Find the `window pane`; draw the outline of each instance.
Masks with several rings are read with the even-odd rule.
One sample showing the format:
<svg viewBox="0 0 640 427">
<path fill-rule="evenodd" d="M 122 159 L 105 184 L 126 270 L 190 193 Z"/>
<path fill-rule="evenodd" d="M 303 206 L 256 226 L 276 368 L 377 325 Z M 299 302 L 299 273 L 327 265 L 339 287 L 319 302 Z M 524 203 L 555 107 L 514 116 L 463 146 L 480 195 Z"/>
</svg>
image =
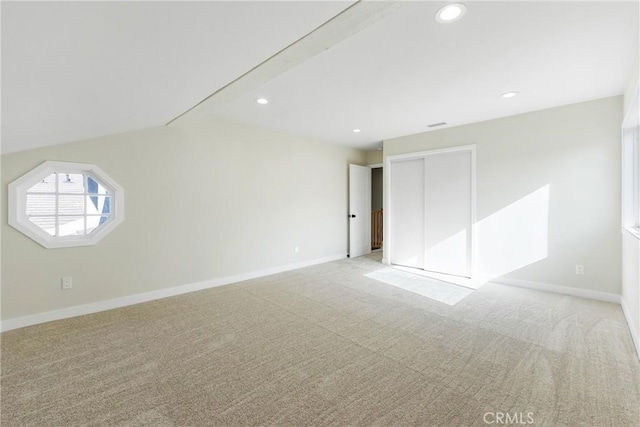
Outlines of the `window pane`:
<svg viewBox="0 0 640 427">
<path fill-rule="evenodd" d="M 78 195 L 79 196 L 71 195 L 60 195 L 58 203 L 58 213 L 61 215 L 79 215 L 84 214 L 84 196 Z"/>
<path fill-rule="evenodd" d="M 59 236 L 85 235 L 84 222 L 84 217 L 78 216 L 72 217 L 58 217 L 59 225 Z"/>
<path fill-rule="evenodd" d="M 30 193 L 55 193 L 55 183 L 56 175 L 57 174 L 53 173 L 27 190 Z"/>
<path fill-rule="evenodd" d="M 41 228 L 49 234 L 53 236 L 55 233 L 55 217 L 30 217 L 29 220 L 36 225 Z"/>
<path fill-rule="evenodd" d="M 84 193 L 84 174 L 76 174 L 58 173 L 58 193 Z"/>
<path fill-rule="evenodd" d="M 99 182 L 95 180 L 91 177 L 87 175 L 87 193 L 92 194 L 103 194 L 101 195 L 109 194 L 108 190 Z"/>
<path fill-rule="evenodd" d="M 87 234 L 89 234 L 99 227 L 101 225 L 105 223 L 109 218 L 108 216 L 88 216 L 87 219 Z"/>
<path fill-rule="evenodd" d="M 87 205 L 87 214 L 107 214 L 111 213 L 111 201 L 109 196 L 88 196 L 86 201 Z"/>
<path fill-rule="evenodd" d="M 25 235 L 30 237 L 47 249 L 52 248 L 91 245 L 95 244 L 113 228 L 122 222 L 123 218 L 119 215 L 123 209 L 124 201 L 120 194 L 121 187 L 95 165 L 54 161 L 46 161 L 11 183 L 10 188 L 15 191 L 8 200 L 8 206 L 4 208 L 10 211 L 10 225 Z M 89 222 L 89 232 L 87 232 L 87 222 Z"/>
<path fill-rule="evenodd" d="M 56 201 L 56 195 L 34 194 L 27 194 L 27 198 L 26 215 L 55 215 Z"/>
</svg>

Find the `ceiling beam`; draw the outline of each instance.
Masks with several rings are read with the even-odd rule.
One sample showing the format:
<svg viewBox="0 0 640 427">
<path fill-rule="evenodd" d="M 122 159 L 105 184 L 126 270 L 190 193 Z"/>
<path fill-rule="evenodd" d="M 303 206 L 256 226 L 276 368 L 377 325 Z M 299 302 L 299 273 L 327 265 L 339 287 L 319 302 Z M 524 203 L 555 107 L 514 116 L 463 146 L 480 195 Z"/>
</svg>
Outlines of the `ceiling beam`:
<svg viewBox="0 0 640 427">
<path fill-rule="evenodd" d="M 393 1 L 366 1 L 360 0 L 306 35 L 294 42 L 234 80 L 221 88 L 167 123 L 167 125 L 180 125 L 187 121 L 203 117 L 216 112 L 222 107 L 237 98 L 257 88 L 346 39 L 356 34 L 397 11 L 405 4 L 405 0 Z"/>
</svg>

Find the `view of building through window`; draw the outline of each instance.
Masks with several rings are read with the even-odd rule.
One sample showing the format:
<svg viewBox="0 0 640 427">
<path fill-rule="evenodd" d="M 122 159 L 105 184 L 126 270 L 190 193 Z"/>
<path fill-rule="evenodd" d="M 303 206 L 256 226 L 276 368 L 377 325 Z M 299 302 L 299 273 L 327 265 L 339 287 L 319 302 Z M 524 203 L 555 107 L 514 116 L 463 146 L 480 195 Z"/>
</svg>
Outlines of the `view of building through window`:
<svg viewBox="0 0 640 427">
<path fill-rule="evenodd" d="M 124 190 L 99 167 L 91 164 L 53 161 L 46 161 L 8 185 L 8 221 L 10 225 L 46 248 L 60 248 L 78 246 L 94 245 L 110 232 L 124 220 Z"/>
<path fill-rule="evenodd" d="M 89 234 L 110 218 L 110 194 L 103 184 L 87 174 L 63 173 L 58 172 L 50 175 L 27 190 L 26 214 L 29 220 L 52 236 L 84 235 Z"/>
</svg>

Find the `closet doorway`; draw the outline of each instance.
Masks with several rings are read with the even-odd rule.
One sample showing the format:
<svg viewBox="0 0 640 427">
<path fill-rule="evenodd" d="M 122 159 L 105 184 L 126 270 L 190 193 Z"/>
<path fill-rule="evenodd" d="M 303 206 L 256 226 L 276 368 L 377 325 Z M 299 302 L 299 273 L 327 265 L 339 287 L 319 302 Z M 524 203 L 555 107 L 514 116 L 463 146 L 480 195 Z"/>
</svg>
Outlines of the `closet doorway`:
<svg viewBox="0 0 640 427">
<path fill-rule="evenodd" d="M 474 257 L 475 190 L 475 145 L 387 157 L 387 192 L 388 207 L 384 214 L 388 217 L 385 242 L 386 250 L 385 258 L 390 264 L 421 269 L 430 272 L 462 277 L 472 277 Z"/>
</svg>

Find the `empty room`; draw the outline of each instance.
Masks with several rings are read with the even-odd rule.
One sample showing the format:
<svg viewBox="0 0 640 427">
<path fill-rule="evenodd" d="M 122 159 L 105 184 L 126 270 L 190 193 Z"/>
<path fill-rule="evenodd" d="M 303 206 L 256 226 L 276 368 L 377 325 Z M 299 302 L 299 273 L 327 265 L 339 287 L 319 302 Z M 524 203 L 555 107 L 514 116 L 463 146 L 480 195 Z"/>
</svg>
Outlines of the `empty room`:
<svg viewBox="0 0 640 427">
<path fill-rule="evenodd" d="M 639 426 L 640 413 L 640 3 L 636 1 L 263 1 L 1 1 L 0 290 L 0 424 L 4 426 L 174 426 Z"/>
</svg>

